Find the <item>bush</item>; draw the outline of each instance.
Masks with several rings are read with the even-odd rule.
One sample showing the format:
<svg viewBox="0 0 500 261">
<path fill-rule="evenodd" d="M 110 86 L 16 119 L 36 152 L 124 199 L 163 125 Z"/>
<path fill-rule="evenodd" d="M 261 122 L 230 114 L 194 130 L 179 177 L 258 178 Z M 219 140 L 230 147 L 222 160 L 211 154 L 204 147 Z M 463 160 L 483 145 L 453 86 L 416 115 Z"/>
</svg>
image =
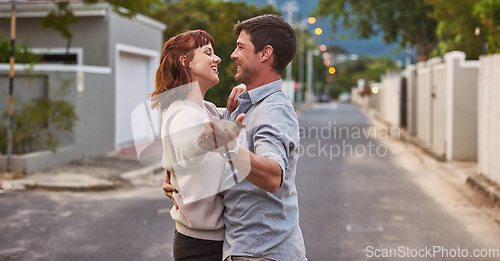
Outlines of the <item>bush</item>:
<svg viewBox="0 0 500 261">
<path fill-rule="evenodd" d="M 60 140 L 58 135 L 71 133 L 79 117 L 75 114 L 75 106 L 62 98 L 66 92 L 62 91 L 69 86 L 63 86 L 54 98 L 37 98 L 28 103 L 20 104 L 19 109 L 13 111 L 13 144 L 12 149 L 13 153 L 19 154 L 32 152 L 38 150 L 50 149 L 52 152 L 56 152 Z M 5 112 L 4 120 L 0 125 L 0 151 L 6 154 L 7 142 L 7 129 L 6 120 L 8 116 Z"/>
<path fill-rule="evenodd" d="M 13 110 L 13 123 L 12 130 L 13 134 L 12 143 L 12 152 L 17 154 L 33 152 L 33 151 L 49 149 L 55 152 L 60 141 L 59 135 L 71 133 L 78 118 L 75 112 L 75 106 L 64 99 L 67 96 L 70 84 L 72 80 L 62 80 L 60 89 L 55 92 L 55 94 L 48 98 L 38 98 L 22 104 L 18 99 L 15 103 L 16 105 Z M 26 41 L 22 46 L 15 46 L 15 59 L 16 63 L 23 63 L 32 65 L 38 61 L 39 57 L 29 51 L 28 42 Z M 7 149 L 7 126 L 8 112 L 3 113 L 3 119 L 0 123 L 0 152 L 6 155 Z M 10 46 L 10 41 L 0 36 L 0 63 L 4 63 L 9 62 Z M 28 66 L 25 73 L 30 74 Z"/>
</svg>

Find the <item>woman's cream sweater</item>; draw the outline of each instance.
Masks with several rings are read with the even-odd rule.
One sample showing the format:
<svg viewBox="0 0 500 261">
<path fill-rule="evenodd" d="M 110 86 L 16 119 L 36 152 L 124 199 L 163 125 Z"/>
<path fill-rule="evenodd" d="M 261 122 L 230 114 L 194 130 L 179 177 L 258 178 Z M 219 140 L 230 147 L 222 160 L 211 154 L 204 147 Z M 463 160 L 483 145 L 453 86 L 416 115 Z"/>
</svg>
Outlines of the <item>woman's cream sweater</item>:
<svg viewBox="0 0 500 261">
<path fill-rule="evenodd" d="M 224 240 L 223 206 L 222 197 L 218 194 L 224 181 L 230 173 L 229 167 L 224 159 L 217 152 L 206 152 L 199 146 L 198 139 L 203 123 L 208 120 L 219 121 L 221 116 L 214 104 L 205 101 L 203 107 L 189 100 L 175 101 L 163 114 L 163 120 L 161 133 L 163 148 L 162 162 L 164 169 L 171 171 L 171 183 L 178 190 L 173 196 L 179 208 L 172 207 L 170 214 L 176 223 L 176 228 L 180 233 L 196 238 L 210 240 Z"/>
</svg>

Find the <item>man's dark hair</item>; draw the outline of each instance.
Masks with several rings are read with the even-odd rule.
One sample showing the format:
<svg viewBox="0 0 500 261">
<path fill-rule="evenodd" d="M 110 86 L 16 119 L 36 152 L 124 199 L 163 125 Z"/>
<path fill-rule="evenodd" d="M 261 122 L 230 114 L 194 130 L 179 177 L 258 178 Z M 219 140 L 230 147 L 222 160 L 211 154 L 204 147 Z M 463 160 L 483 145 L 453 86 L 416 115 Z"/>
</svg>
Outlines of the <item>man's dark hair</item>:
<svg viewBox="0 0 500 261">
<path fill-rule="evenodd" d="M 248 19 L 242 22 L 239 21 L 234 27 L 234 33 L 236 38 L 240 35 L 241 31 L 245 31 L 250 37 L 251 42 L 255 47 L 255 52 L 261 51 L 267 45 L 273 46 L 274 60 L 272 66 L 279 74 L 282 74 L 285 68 L 294 57 L 296 52 L 296 37 L 295 32 L 291 26 L 280 16 L 271 14 L 267 14 Z"/>
</svg>

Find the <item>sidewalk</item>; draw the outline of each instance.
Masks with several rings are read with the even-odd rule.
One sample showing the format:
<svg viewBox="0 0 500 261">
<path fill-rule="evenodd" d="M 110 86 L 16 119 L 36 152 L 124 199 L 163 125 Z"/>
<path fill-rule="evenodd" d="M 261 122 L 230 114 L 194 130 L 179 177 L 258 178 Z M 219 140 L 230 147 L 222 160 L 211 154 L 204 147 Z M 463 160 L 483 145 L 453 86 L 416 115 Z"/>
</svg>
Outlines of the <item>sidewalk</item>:
<svg viewBox="0 0 500 261">
<path fill-rule="evenodd" d="M 500 185 L 489 180 L 478 172 L 477 161 L 446 161 L 442 156 L 437 154 L 415 137 L 407 133 L 405 129 L 400 128 L 401 140 L 412 144 L 419 148 L 420 152 L 432 156 L 445 170 L 456 178 L 460 182 L 467 185 L 473 189 L 481 193 L 492 200 L 496 206 L 500 206 Z M 387 127 L 393 127 L 376 113 L 378 112 L 372 110 L 362 112 L 371 120 Z"/>
<path fill-rule="evenodd" d="M 139 162 L 136 155 L 135 146 L 130 146 L 114 152 L 107 155 L 87 158 L 72 161 L 68 163 L 26 175 L 2 173 L 0 173 L 0 189 L 7 190 L 37 190 L 60 191 L 102 191 L 116 189 L 131 186 L 134 180 L 143 177 L 162 171 L 161 161 L 147 166 Z"/>
</svg>

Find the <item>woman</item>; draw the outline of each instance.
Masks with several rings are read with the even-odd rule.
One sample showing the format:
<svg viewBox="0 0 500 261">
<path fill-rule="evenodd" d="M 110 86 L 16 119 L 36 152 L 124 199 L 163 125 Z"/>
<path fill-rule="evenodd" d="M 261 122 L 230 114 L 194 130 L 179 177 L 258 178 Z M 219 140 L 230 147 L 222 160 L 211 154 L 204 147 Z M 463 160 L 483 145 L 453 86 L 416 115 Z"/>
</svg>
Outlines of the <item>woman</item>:
<svg viewBox="0 0 500 261">
<path fill-rule="evenodd" d="M 223 207 L 222 198 L 218 193 L 228 175 L 228 167 L 225 160 L 214 149 L 235 139 L 240 131 L 242 116 L 238 120 L 238 124 L 226 121 L 216 123 L 227 131 L 224 135 L 212 139 L 213 122 L 219 122 L 222 113 L 212 103 L 204 101 L 204 96 L 207 90 L 219 82 L 217 67 L 221 60 L 213 51 L 214 39 L 204 30 L 195 30 L 182 33 L 168 40 L 165 44 L 162 52 L 160 65 L 156 73 L 156 85 L 151 97 L 152 107 L 161 110 L 163 114 L 162 133 L 163 155 L 162 162 L 164 168 L 172 174 L 170 180 L 178 193 L 173 194 L 176 205 L 172 207 L 170 214 L 177 224 L 173 245 L 174 260 L 222 260 L 222 249 L 224 237 Z M 229 97 L 235 97 L 234 93 L 242 92 L 241 87 Z"/>
</svg>

